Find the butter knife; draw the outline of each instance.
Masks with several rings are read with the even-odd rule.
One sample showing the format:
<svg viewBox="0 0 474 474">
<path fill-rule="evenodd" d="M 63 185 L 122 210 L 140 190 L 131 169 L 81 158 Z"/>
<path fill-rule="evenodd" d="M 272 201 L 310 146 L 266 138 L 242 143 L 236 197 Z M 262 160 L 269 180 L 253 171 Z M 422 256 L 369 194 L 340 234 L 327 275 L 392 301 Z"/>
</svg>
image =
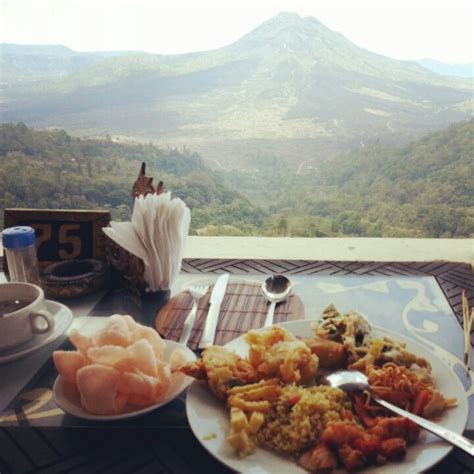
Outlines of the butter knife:
<svg viewBox="0 0 474 474">
<path fill-rule="evenodd" d="M 203 332 L 199 345 L 199 348 L 203 349 L 213 344 L 218 322 L 221 304 L 224 297 L 229 277 L 229 274 L 222 274 L 217 280 L 212 291 L 210 298 L 210 307 L 207 315 Z"/>
</svg>

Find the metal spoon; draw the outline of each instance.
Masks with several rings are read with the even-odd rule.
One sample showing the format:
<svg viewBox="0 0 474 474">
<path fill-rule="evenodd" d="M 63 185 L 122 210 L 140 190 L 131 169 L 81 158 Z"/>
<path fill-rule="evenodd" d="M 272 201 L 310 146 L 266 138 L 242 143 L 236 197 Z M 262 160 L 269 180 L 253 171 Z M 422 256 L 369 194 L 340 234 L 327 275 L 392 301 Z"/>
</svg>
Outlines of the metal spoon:
<svg viewBox="0 0 474 474">
<path fill-rule="evenodd" d="M 274 312 L 276 303 L 283 301 L 288 297 L 291 292 L 292 288 L 290 281 L 284 275 L 273 275 L 265 280 L 265 281 L 262 285 L 262 292 L 271 303 L 264 323 L 264 327 L 269 326 L 273 324 Z"/>
<path fill-rule="evenodd" d="M 413 421 L 421 427 L 432 433 L 474 456 L 474 445 L 470 440 L 463 436 L 439 425 L 413 414 L 379 398 L 370 389 L 367 377 L 363 373 L 352 370 L 341 370 L 326 376 L 323 380 L 327 382 L 330 386 L 337 387 L 345 391 L 353 391 L 358 390 L 362 391 L 367 390 L 371 392 L 371 398 L 378 403 L 389 410 L 397 414 L 405 417 Z"/>
</svg>

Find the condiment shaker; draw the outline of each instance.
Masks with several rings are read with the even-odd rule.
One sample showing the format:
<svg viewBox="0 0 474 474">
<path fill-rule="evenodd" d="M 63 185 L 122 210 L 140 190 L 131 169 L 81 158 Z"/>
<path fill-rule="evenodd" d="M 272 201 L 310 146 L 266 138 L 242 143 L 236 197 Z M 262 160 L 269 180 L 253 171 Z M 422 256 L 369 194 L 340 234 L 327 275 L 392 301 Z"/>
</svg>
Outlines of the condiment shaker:
<svg viewBox="0 0 474 474">
<path fill-rule="evenodd" d="M 37 254 L 35 246 L 36 240 L 35 232 L 33 228 L 28 226 L 15 226 L 3 230 L 2 235 L 2 243 L 9 271 L 10 281 L 23 282 L 31 283 L 36 285 L 40 285 L 40 281 Z"/>
</svg>

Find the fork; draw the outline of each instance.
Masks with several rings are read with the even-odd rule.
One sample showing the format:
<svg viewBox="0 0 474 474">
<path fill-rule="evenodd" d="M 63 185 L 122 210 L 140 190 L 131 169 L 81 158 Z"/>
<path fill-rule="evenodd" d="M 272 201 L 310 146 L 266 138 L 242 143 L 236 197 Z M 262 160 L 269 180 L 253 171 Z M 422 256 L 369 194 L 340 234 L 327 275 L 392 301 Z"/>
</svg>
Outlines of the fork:
<svg viewBox="0 0 474 474">
<path fill-rule="evenodd" d="M 208 292 L 209 286 L 194 286 L 196 287 L 191 287 L 187 290 L 191 295 L 193 299 L 193 305 L 191 310 L 184 323 L 182 333 L 179 342 L 186 345 L 189 339 L 192 329 L 194 325 L 197 313 L 198 303 L 201 298 Z"/>
</svg>

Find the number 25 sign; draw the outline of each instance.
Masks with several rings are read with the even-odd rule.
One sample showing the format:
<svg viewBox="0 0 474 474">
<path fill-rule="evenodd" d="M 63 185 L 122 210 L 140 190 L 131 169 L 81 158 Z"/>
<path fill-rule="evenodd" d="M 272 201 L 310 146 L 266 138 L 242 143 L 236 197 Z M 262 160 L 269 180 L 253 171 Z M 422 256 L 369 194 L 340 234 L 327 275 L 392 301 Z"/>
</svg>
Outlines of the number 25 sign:
<svg viewBox="0 0 474 474">
<path fill-rule="evenodd" d="M 42 268 L 54 262 L 71 259 L 95 258 L 104 260 L 106 253 L 106 237 L 101 229 L 110 223 L 110 215 L 109 211 L 68 210 L 9 209 L 5 209 L 4 214 L 4 228 L 20 225 L 29 225 L 35 229 L 37 239 L 36 244 L 38 259 Z"/>
</svg>

